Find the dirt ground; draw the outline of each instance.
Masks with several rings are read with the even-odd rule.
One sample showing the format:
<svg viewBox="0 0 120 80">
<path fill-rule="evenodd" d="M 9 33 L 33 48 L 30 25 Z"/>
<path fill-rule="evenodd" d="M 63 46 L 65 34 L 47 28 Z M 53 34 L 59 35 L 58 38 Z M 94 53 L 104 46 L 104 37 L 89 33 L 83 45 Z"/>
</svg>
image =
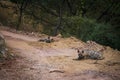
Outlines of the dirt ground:
<svg viewBox="0 0 120 80">
<path fill-rule="evenodd" d="M 27 36 L 29 35 L 27 35 L 18 33 L 3 29 L 0 29 L 0 31 L 5 37 L 6 43 L 8 47 L 10 53 L 13 57 L 10 59 L 0 60 L 0 80 L 120 80 L 120 51 L 116 50 L 114 50 L 111 48 L 107 46 L 104 46 L 107 48 L 103 51 L 105 59 L 101 60 L 98 61 L 97 64 L 93 63 L 97 60 L 92 60 L 88 59 L 84 60 L 75 60 L 77 57 L 77 53 L 75 48 L 82 47 L 92 48 L 93 49 L 98 50 L 102 48 L 103 48 L 103 46 L 98 44 L 89 46 L 85 43 L 73 37 L 67 38 L 60 38 L 56 41 L 52 43 L 37 42 L 40 37 Z"/>
</svg>

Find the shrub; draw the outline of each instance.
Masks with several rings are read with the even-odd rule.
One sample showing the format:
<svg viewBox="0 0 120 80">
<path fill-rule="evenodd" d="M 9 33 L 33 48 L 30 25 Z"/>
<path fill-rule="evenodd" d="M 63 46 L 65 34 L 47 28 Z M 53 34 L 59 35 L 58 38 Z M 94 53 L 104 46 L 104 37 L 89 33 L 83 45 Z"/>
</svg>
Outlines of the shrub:
<svg viewBox="0 0 120 80">
<path fill-rule="evenodd" d="M 64 37 L 71 36 L 71 35 L 76 37 L 84 41 L 91 40 L 96 41 L 98 43 L 105 45 L 111 46 L 111 47 L 120 49 L 119 42 L 120 44 L 119 38 L 120 40 L 120 38 L 116 33 L 115 34 L 113 29 L 114 27 L 109 24 L 99 23 L 98 23 L 94 20 L 86 18 L 82 18 L 78 16 L 74 16 L 76 17 L 72 17 L 64 18 L 64 23 L 61 25 L 65 26 L 62 28 L 65 29 L 61 31 L 61 32 Z"/>
</svg>

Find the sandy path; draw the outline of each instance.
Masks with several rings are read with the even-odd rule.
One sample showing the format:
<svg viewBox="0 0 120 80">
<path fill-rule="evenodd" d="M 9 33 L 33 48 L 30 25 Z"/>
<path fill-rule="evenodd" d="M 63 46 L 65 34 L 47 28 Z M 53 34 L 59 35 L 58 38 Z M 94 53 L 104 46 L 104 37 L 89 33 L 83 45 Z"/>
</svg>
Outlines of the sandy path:
<svg viewBox="0 0 120 80">
<path fill-rule="evenodd" d="M 30 45 L 29 46 L 29 42 L 36 42 L 38 39 L 19 34 L 17 34 L 7 31 L 1 31 L 1 32 L 5 37 L 7 45 L 11 48 L 12 48 L 15 53 L 15 55 L 19 56 L 21 58 L 17 58 L 14 63 L 14 61 L 6 64 L 6 65 L 10 65 L 6 67 L 2 67 L 4 68 L 0 70 L 0 74 L 5 73 L 2 77 L 0 76 L 1 79 L 0 80 L 112 80 L 110 77 L 103 74 L 99 75 L 98 73 L 93 71 L 94 72 L 89 71 L 83 74 L 79 72 L 80 68 L 82 69 L 83 68 L 84 70 L 84 67 L 79 66 L 81 65 L 88 66 L 89 64 L 77 62 L 75 62 L 71 59 L 75 58 L 75 55 L 73 58 L 73 56 L 75 52 L 73 49 L 67 48 L 62 49 L 58 48 L 59 49 L 54 49 L 50 48 L 40 49 L 34 46 Z M 51 71 L 53 69 L 65 70 L 65 73 L 61 73 L 57 72 L 49 73 L 50 69 Z M 87 69 L 91 69 L 93 67 L 96 69 L 94 70 L 98 70 L 98 68 L 94 66 L 96 65 L 92 65 Z M 78 66 L 74 66 L 78 64 L 80 65 Z M 69 73 L 70 71 L 72 72 L 70 73 Z M 73 71 L 73 74 L 70 74 L 72 73 Z M 77 73 L 74 73 L 75 72 Z"/>
<path fill-rule="evenodd" d="M 22 65 L 31 65 L 25 69 L 29 69 L 27 71 L 22 71 L 26 74 L 23 76 L 23 80 L 24 80 L 24 76 L 25 78 L 27 77 L 31 77 L 27 75 L 32 75 L 33 77 L 27 79 L 34 80 L 32 79 L 39 80 L 55 80 L 61 76 L 59 75 L 58 77 L 57 74 L 51 74 L 50 75 L 49 70 L 54 69 L 59 69 L 57 68 L 53 65 L 52 65 L 47 61 L 46 56 L 50 56 L 50 55 L 54 56 L 63 55 L 61 54 L 65 55 L 69 55 L 68 54 L 63 54 L 65 53 L 63 49 L 63 51 L 59 50 L 60 51 L 53 49 L 37 49 L 32 46 L 28 45 L 27 41 L 28 42 L 38 41 L 37 40 L 37 38 L 33 38 L 26 36 L 18 34 L 13 33 L 11 32 L 5 31 L 1 31 L 1 32 L 5 37 L 7 45 L 15 51 L 19 53 L 15 54 L 21 57 L 23 57 L 23 59 L 17 64 Z M 31 73 L 31 70 L 30 69 L 32 69 L 30 68 L 34 69 Z M 19 65 L 15 65 L 16 67 Z M 40 72 L 40 74 L 37 73 Z M 34 77 L 33 75 L 34 73 Z M 4 80 L 3 78 L 2 80 Z M 9 78 L 8 80 L 10 80 Z M 12 78 L 11 80 L 13 80 Z M 25 63 L 26 62 L 28 63 Z M 35 77 L 36 76 L 38 77 Z"/>
<path fill-rule="evenodd" d="M 27 41 L 37 41 L 38 39 L 39 38 L 35 38 L 29 37 L 24 35 L 24 36 L 20 34 L 16 34 L 8 31 L 3 30 L 3 31 L 0 32 L 4 34 L 4 36 L 8 36 L 16 39 L 19 39 Z"/>
</svg>

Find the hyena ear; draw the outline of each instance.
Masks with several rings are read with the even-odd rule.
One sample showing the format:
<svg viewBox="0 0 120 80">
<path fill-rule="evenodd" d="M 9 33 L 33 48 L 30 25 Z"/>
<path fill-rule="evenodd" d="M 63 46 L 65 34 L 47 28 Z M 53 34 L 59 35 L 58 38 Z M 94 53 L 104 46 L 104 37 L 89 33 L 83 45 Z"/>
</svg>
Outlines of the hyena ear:
<svg viewBox="0 0 120 80">
<path fill-rule="evenodd" d="M 83 49 L 82 52 L 83 53 L 84 53 Z"/>
<path fill-rule="evenodd" d="M 80 52 L 78 48 L 77 50 L 78 54 Z"/>
</svg>

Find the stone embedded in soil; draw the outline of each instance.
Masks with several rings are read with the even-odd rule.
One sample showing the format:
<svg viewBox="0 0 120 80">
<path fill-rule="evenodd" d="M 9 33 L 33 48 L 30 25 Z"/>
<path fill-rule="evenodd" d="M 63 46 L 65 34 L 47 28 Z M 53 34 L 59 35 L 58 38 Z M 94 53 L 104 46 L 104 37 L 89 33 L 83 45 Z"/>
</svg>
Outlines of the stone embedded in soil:
<svg viewBox="0 0 120 80">
<path fill-rule="evenodd" d="M 0 32 L 0 54 L 2 54 L 1 57 L 4 53 L 5 54 L 6 51 L 5 46 L 5 41 L 3 36 Z"/>
<path fill-rule="evenodd" d="M 49 73 L 57 72 L 60 73 L 64 73 L 65 71 L 64 70 L 56 69 L 51 69 L 50 68 Z"/>
</svg>

